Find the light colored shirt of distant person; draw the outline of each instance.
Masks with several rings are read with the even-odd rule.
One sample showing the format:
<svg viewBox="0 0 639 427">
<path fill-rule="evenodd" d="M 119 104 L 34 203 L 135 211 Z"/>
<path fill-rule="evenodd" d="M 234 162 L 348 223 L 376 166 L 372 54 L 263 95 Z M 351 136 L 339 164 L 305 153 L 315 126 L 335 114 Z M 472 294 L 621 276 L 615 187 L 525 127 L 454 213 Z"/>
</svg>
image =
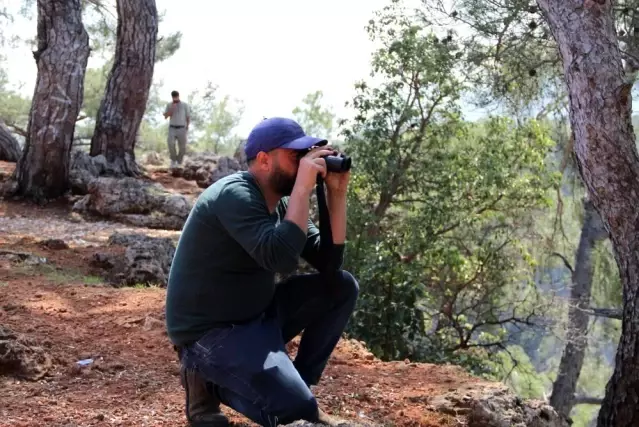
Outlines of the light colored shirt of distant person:
<svg viewBox="0 0 639 427">
<path fill-rule="evenodd" d="M 171 168 L 179 167 L 182 163 L 185 154 L 187 142 L 187 134 L 190 123 L 190 109 L 187 103 L 180 100 L 180 96 L 178 91 L 171 91 L 172 102 L 167 104 L 164 114 L 165 119 L 170 117 L 167 142 L 171 161 Z M 177 152 L 176 149 L 176 141 L 177 143 Z"/>
</svg>

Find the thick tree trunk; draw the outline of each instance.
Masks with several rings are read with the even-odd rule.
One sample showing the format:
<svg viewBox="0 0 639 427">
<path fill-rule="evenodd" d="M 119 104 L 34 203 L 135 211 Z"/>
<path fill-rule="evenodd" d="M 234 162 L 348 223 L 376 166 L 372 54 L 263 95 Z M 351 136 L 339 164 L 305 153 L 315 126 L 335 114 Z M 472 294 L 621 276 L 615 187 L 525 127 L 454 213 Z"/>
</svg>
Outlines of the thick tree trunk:
<svg viewBox="0 0 639 427">
<path fill-rule="evenodd" d="M 110 73 L 104 97 L 99 110 L 95 129 L 91 144 L 91 156 L 103 155 L 107 158 L 109 174 L 134 176 L 140 172 L 135 160 L 134 149 L 140 124 L 145 111 L 154 70 L 158 24 L 158 17 L 155 0 L 117 0 L 118 21 L 116 49 L 113 68 Z"/>
<path fill-rule="evenodd" d="M 603 427 L 639 426 L 639 308 L 637 304 L 639 285 L 639 217 L 637 213 L 637 202 L 639 198 L 639 161 L 631 119 L 631 90 L 633 82 L 625 77 L 612 14 L 611 0 L 536 0 L 548 22 L 561 54 L 570 100 L 570 118 L 575 137 L 575 152 L 579 169 L 592 201 L 609 232 L 623 285 L 623 307 L 622 333 L 617 352 L 614 372 L 606 388 L 606 394 L 599 413 L 598 426 Z"/>
<path fill-rule="evenodd" d="M 37 5 L 38 20 L 37 31 L 38 49 L 33 54 L 36 61 L 38 72 L 30 113 L 27 135 L 23 154 L 17 165 L 15 175 L 19 185 L 19 192 L 23 195 L 41 201 L 58 197 L 64 194 L 68 187 L 69 159 L 74 134 L 76 119 L 82 103 L 84 79 L 89 53 L 89 39 L 82 23 L 80 0 L 38 0 Z"/>
<path fill-rule="evenodd" d="M 1 120 L 0 122 L 0 160 L 10 162 L 18 162 L 20 158 L 21 154 L 21 149 L 19 143 L 4 124 Z"/>
<path fill-rule="evenodd" d="M 589 320 L 589 311 L 594 268 L 592 262 L 592 254 L 597 242 L 607 236 L 600 218 L 590 201 L 584 200 L 584 207 L 585 214 L 572 279 L 572 284 L 568 315 L 568 323 L 566 337 L 566 343 L 560 363 L 558 374 L 553 386 L 550 403 L 561 415 L 568 417 L 573 407 L 576 403 L 574 399 L 577 385 L 583 364 L 588 340 L 587 336 Z"/>
</svg>

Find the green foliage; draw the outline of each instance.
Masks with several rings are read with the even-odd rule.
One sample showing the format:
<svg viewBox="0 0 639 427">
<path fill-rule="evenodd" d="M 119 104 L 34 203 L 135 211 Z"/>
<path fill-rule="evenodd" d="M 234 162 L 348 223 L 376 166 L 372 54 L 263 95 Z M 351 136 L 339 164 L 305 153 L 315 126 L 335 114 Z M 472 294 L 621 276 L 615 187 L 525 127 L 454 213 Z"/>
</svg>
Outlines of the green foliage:
<svg viewBox="0 0 639 427">
<path fill-rule="evenodd" d="M 520 396 L 541 398 L 549 392 L 562 353 L 567 309 L 556 295 L 565 295 L 572 278 L 554 251 L 573 261 L 581 227 L 583 190 L 574 164 L 557 51 L 535 4 L 520 0 L 498 0 L 488 3 L 475 0 L 460 0 L 450 9 L 450 3 L 428 0 L 414 13 L 393 0 L 370 21 L 366 31 L 378 47 L 373 56 L 371 77 L 356 84 L 356 93 L 349 105 L 355 113 L 352 120 L 338 122 L 346 151 L 355 159 L 349 200 L 347 269 L 357 276 L 363 291 L 347 332 L 364 341 L 382 359 L 404 359 L 462 365 L 472 373 L 509 384 Z M 93 50 L 85 81 L 85 98 L 75 136 L 90 138 L 111 65 L 115 38 L 114 2 L 86 0 L 84 15 Z M 244 111 L 242 102 L 221 94 L 212 83 L 183 97 L 192 106 L 191 148 L 231 155 L 240 141 L 236 129 Z M 589 335 L 589 348 L 577 392 L 600 397 L 611 370 L 621 325 L 618 320 L 592 319 Z M 595 271 L 592 306 L 613 308 L 621 306 L 621 284 L 609 241 L 597 247 L 593 256 Z M 161 82 L 153 82 L 136 150 L 166 152 L 167 121 L 160 116 L 168 100 Z M 306 95 L 292 113 L 308 133 L 332 139 L 336 126 L 334 113 L 323 105 L 323 93 L 319 90 Z M 0 117 L 15 129 L 26 129 L 30 102 L 9 86 L 0 68 Z M 622 50 L 632 50 L 632 19 L 637 0 L 625 0 L 616 9 Z M 484 108 L 496 104 L 514 119 L 493 115 L 472 123 L 462 118 L 462 104 L 469 99 Z M 155 60 L 166 60 L 180 47 L 181 33 L 160 36 Z M 580 405 L 573 412 L 576 426 L 585 426 L 598 407 Z M 25 0 L 25 13 L 33 10 L 33 0 Z M 0 0 L 0 23 L 12 17 L 3 15 Z"/>
<path fill-rule="evenodd" d="M 168 36 L 161 37 L 157 40 L 156 51 L 156 63 L 164 61 L 172 56 L 179 49 L 181 42 L 182 32 L 177 32 L 168 35 Z"/>
<path fill-rule="evenodd" d="M 552 118 L 553 138 L 558 146 L 549 166 L 562 173 L 564 180 L 556 193 L 551 212 L 535 217 L 535 233 L 543 238 L 542 245 L 526 242 L 535 259 L 539 261 L 538 284 L 548 294 L 554 293 L 567 296 L 571 279 L 570 274 L 559 259 L 549 255 L 555 252 L 561 254 L 572 264 L 583 219 L 582 199 L 584 192 L 572 154 L 573 149 L 567 117 L 567 98 L 558 51 L 544 19 L 535 3 L 525 0 L 496 0 L 489 3 L 476 0 L 461 0 L 453 3 L 436 0 L 423 0 L 419 14 L 423 22 L 431 23 L 444 29 L 456 28 L 451 38 L 462 46 L 463 60 L 467 65 L 463 74 L 464 81 L 473 84 L 472 91 L 465 93 L 480 106 L 498 105 L 503 111 L 520 117 Z M 590 345 L 600 348 L 609 357 L 594 368 L 594 355 L 590 347 L 579 383 L 580 392 L 593 396 L 601 396 L 614 361 L 610 356 L 614 351 L 619 334 L 618 321 L 595 319 L 589 332 Z M 621 307 L 621 285 L 610 241 L 597 246 L 593 254 L 594 273 L 591 306 L 612 308 Z M 557 308 L 546 317 L 557 337 L 547 334 L 537 351 L 541 354 L 538 360 L 531 360 L 539 375 L 553 378 L 564 344 L 562 340 L 565 331 L 567 304 L 556 304 Z M 636 35 L 635 14 L 639 13 L 637 0 L 623 0 L 613 7 L 620 46 L 626 61 L 635 62 L 639 48 Z M 573 412 L 576 426 L 586 426 L 598 409 L 595 405 L 578 405 Z M 584 388 L 584 382 L 593 380 L 592 387 Z"/>
<path fill-rule="evenodd" d="M 292 112 L 295 118 L 300 124 L 307 134 L 323 138 L 329 139 L 332 135 L 334 127 L 335 116 L 331 109 L 322 105 L 323 92 L 318 90 L 314 92 L 307 94 L 302 101 L 302 105 L 294 108 Z"/>
<path fill-rule="evenodd" d="M 358 113 L 352 121 L 343 123 L 347 149 L 356 163 L 349 200 L 349 268 L 355 272 L 362 285 L 360 303 L 351 323 L 351 333 L 366 341 L 378 356 L 388 359 L 407 357 L 435 361 L 457 358 L 480 372 L 491 371 L 470 348 L 504 348 L 509 324 L 530 324 L 543 307 L 532 280 L 533 261 L 527 253 L 524 241 L 531 238 L 523 232 L 531 225 L 534 213 L 548 204 L 547 191 L 557 184 L 557 176 L 547 172 L 546 159 L 553 142 L 548 136 L 548 130 L 534 120 L 520 123 L 496 116 L 478 124 L 464 123 L 459 114 L 459 97 L 464 88 L 459 79 L 459 50 L 454 42 L 441 40 L 404 13 L 395 2 L 377 15 L 368 28 L 371 38 L 382 46 L 374 55 L 372 80 L 379 83 L 360 82 L 352 104 Z"/>
<path fill-rule="evenodd" d="M 0 96 L 3 100 L 2 104 L 0 107 L 0 119 L 4 121 L 13 130 L 21 136 L 26 131 L 30 107 L 30 101 L 22 96 L 17 91 L 10 89 L 5 89 L 0 86 Z"/>
<path fill-rule="evenodd" d="M 115 13 L 115 1 L 99 0 L 85 0 L 82 2 L 83 12 L 83 20 L 86 29 L 90 36 L 91 49 L 93 58 L 99 57 L 102 61 L 109 61 L 115 49 L 115 45 L 117 28 L 117 17 Z M 160 36 L 157 41 L 156 50 L 156 62 L 160 62 L 169 58 L 179 49 L 182 37 L 182 33 L 180 31 L 166 35 Z M 160 12 L 158 18 L 160 26 L 165 16 L 165 12 Z"/>
<path fill-rule="evenodd" d="M 177 32 L 162 36 L 158 37 L 156 48 L 156 63 L 164 61 L 168 59 L 175 54 L 180 47 L 182 39 L 182 31 L 177 31 Z M 161 12 L 158 17 L 159 21 L 160 27 L 165 16 L 165 12 Z"/>
<path fill-rule="evenodd" d="M 82 3 L 83 14 L 83 22 L 86 30 L 89 35 L 91 54 L 92 59 L 98 59 L 102 61 L 108 61 L 115 50 L 115 46 L 117 22 L 117 17 L 113 9 L 108 8 L 107 2 L 99 0 L 93 0 L 89 1 L 85 0 Z"/>
<path fill-rule="evenodd" d="M 496 363 L 498 367 L 498 373 L 501 378 L 497 378 L 503 380 L 513 388 L 519 397 L 529 399 L 538 399 L 542 398 L 545 392 L 551 385 L 550 379 L 545 375 L 539 375 L 536 371 L 529 357 L 521 346 L 508 346 L 508 352 L 503 352 L 498 354 Z"/>
<path fill-rule="evenodd" d="M 2 103 L 0 103 L 0 121 L 4 122 L 9 128 L 17 134 L 23 136 L 26 132 L 30 107 L 30 101 L 24 97 L 14 88 L 9 83 L 4 70 L 0 67 L 0 99 L 2 99 Z M 0 61 L 2 60 L 2 56 L 0 56 Z"/>
<path fill-rule="evenodd" d="M 468 66 L 464 71 L 465 78 L 474 85 L 472 95 L 479 106 L 488 106 L 495 101 L 511 114 L 548 114 L 559 111 L 565 104 L 565 93 L 561 79 L 560 59 L 554 41 L 538 7 L 527 0 L 496 0 L 489 3 L 477 0 L 462 0 L 450 3 L 433 0 L 424 0 L 421 15 L 424 22 L 434 23 L 444 28 L 458 29 L 450 35 L 463 46 L 463 57 Z"/>
<path fill-rule="evenodd" d="M 191 109 L 193 131 L 190 132 L 194 141 L 195 149 L 227 155 L 232 155 L 242 139 L 234 132 L 241 119 L 244 110 L 242 101 L 232 99 L 228 94 L 219 98 L 217 86 L 209 82 L 203 91 L 198 90 L 191 93 L 187 99 Z"/>
<path fill-rule="evenodd" d="M 108 79 L 108 73 L 112 66 L 112 60 L 108 60 L 103 66 L 94 68 L 89 68 L 86 70 L 84 87 L 84 98 L 82 108 L 82 115 L 94 120 L 96 119 L 104 93 Z"/>
</svg>

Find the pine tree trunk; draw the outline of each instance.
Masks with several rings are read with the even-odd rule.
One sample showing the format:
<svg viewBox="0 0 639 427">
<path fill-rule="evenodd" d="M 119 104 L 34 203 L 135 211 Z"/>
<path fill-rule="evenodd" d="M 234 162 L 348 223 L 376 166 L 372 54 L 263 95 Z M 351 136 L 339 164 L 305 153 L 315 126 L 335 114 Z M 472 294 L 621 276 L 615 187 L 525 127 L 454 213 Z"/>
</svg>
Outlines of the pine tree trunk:
<svg viewBox="0 0 639 427">
<path fill-rule="evenodd" d="M 117 0 L 118 21 L 116 49 L 113 67 L 110 73 L 104 97 L 101 103 L 91 144 L 91 156 L 104 155 L 108 163 L 109 174 L 135 176 L 140 172 L 135 160 L 134 150 L 138 131 L 145 111 L 153 76 L 158 28 L 158 17 L 155 0 Z"/>
<path fill-rule="evenodd" d="M 90 50 L 88 35 L 82 23 L 80 0 L 37 0 L 37 37 L 38 49 L 33 54 L 36 61 L 38 72 L 29 118 L 26 141 L 22 157 L 17 165 L 15 175 L 19 185 L 19 194 L 40 201 L 56 198 L 64 194 L 68 188 L 69 160 L 77 116 L 83 100 L 84 77 Z"/>
<path fill-rule="evenodd" d="M 590 201 L 584 200 L 584 207 L 585 214 L 572 279 L 572 283 L 565 348 L 560 363 L 557 377 L 553 385 L 550 403 L 561 415 L 568 417 L 574 405 L 574 398 L 585 356 L 588 339 L 588 327 L 590 314 L 586 311 L 590 306 L 591 293 L 594 269 L 592 262 L 592 254 L 597 242 L 607 237 L 600 218 Z"/>
<path fill-rule="evenodd" d="M 575 153 L 579 169 L 592 201 L 609 232 L 623 285 L 623 304 L 622 335 L 618 346 L 614 372 L 607 385 L 605 397 L 599 413 L 598 426 L 603 427 L 639 426 L 639 309 L 636 305 L 639 294 L 639 218 L 637 214 L 637 202 L 639 194 L 639 161 L 631 118 L 631 90 L 633 81 L 626 79 L 612 15 L 612 0 L 536 0 L 548 22 L 561 54 L 569 94 L 571 123 L 575 138 Z"/>
<path fill-rule="evenodd" d="M 18 162 L 20 158 L 21 154 L 21 148 L 18 142 L 12 134 L 2 121 L 0 121 L 0 161 L 14 162 Z"/>
</svg>

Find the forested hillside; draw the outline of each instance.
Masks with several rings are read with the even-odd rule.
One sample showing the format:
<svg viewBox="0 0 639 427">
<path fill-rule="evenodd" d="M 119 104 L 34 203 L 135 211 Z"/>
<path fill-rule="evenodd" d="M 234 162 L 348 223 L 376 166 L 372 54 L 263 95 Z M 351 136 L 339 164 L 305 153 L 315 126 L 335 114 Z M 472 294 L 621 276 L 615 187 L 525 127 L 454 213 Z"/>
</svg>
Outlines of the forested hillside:
<svg viewBox="0 0 639 427">
<path fill-rule="evenodd" d="M 362 29 L 376 46 L 370 58 L 370 73 L 354 83 L 351 97 L 344 97 L 349 113 L 346 118 L 323 100 L 325 87 L 303 96 L 290 111 L 307 133 L 327 138 L 354 159 L 349 193 L 346 268 L 360 281 L 361 295 L 345 337 L 365 345 L 356 356 L 338 356 L 332 371 L 338 378 L 362 378 L 367 359 L 392 376 L 396 367 L 418 363 L 424 374 L 411 376 L 406 387 L 432 397 L 444 389 L 441 374 L 454 364 L 450 389 L 472 379 L 487 387 L 501 382 L 522 399 L 544 401 L 577 427 L 630 426 L 636 420 L 636 317 L 634 306 L 638 273 L 634 207 L 639 183 L 632 96 L 639 64 L 637 1 L 390 0 L 367 21 L 351 24 Z M 182 31 L 167 31 L 155 0 L 23 0 L 21 9 L 0 1 L 0 325 L 11 331 L 0 337 L 0 374 L 7 374 L 0 400 L 37 397 L 40 407 L 55 406 L 56 393 L 69 389 L 64 405 L 77 409 L 53 411 L 52 425 L 102 421 L 130 423 L 117 412 L 117 379 L 128 381 L 125 393 L 141 407 L 158 390 L 173 417 L 181 411 L 177 378 L 141 378 L 150 372 L 128 371 L 131 358 L 169 364 L 169 343 L 152 322 L 163 322 L 160 303 L 177 238 L 196 196 L 220 177 L 247 168 L 241 151 L 247 135 L 240 130 L 246 102 L 224 93 L 214 80 L 181 97 L 191 106 L 192 118 L 184 167 L 169 168 L 167 124 L 162 115 L 169 98 L 165 83 L 153 76 L 155 64 L 170 60 L 182 46 Z M 359 420 L 393 425 L 457 425 L 447 413 L 429 408 L 380 378 L 326 386 L 321 397 L 336 413 Z M 31 97 L 6 75 L 12 61 L 1 53 L 13 48 L 33 56 L 39 70 Z M 74 415 L 81 405 L 81 387 L 100 382 L 109 392 L 111 401 Z M 4 412 L 0 425 L 36 425 L 36 420 L 21 416 L 16 400 Z M 115 322 L 128 343 L 115 360 L 110 347 L 116 340 L 103 325 Z M 33 34 L 17 34 L 12 22 L 26 17 L 32 19 Z M 371 391 L 396 410 L 382 410 L 362 397 Z M 82 330 L 98 327 L 104 335 L 96 342 Z M 26 386 L 14 378 L 36 378 L 43 384 Z M 75 365 L 81 359 L 93 359 L 88 371 Z M 159 425 L 170 425 L 176 418 L 166 418 Z"/>
</svg>

